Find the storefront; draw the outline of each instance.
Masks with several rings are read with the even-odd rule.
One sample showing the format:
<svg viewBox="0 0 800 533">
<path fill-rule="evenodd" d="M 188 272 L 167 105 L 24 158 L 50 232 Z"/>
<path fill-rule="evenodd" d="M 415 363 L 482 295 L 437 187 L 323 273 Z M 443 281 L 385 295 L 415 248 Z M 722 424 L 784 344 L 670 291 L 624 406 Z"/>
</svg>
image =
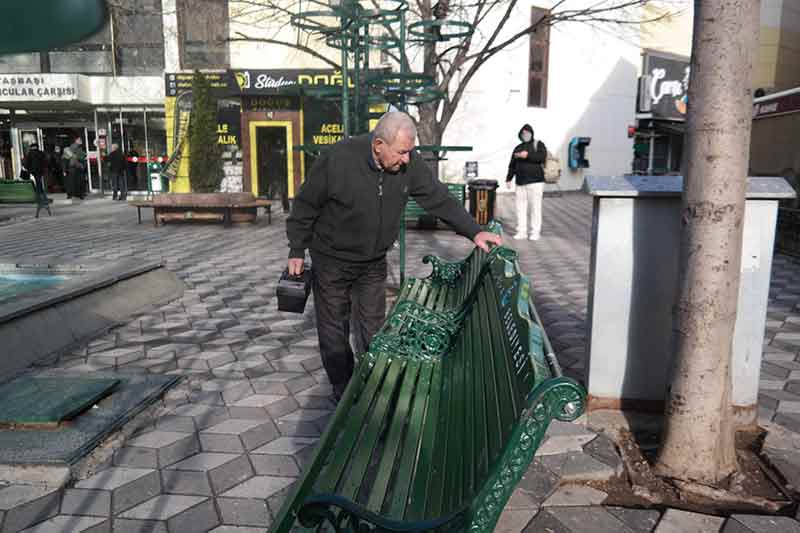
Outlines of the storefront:
<svg viewBox="0 0 800 533">
<path fill-rule="evenodd" d="M 119 145 L 129 158 L 128 176 L 129 188 L 132 192 L 147 190 L 146 169 L 145 160 L 165 159 L 166 152 L 166 128 L 163 104 L 163 88 L 159 78 L 147 77 L 122 77 L 88 76 L 68 74 L 36 74 L 14 75 L 0 75 L 0 177 L 18 176 L 21 169 L 21 162 L 33 142 L 48 155 L 48 187 L 58 191 L 63 185 L 61 153 L 79 137 L 87 151 L 89 163 L 85 175 L 87 191 L 100 192 L 110 189 L 108 172 L 104 161 L 113 143 Z"/>
<path fill-rule="evenodd" d="M 660 52 L 648 51 L 643 54 L 643 75 L 639 81 L 639 91 L 637 105 L 637 125 L 632 133 L 635 137 L 632 169 L 633 173 L 651 175 L 680 173 L 681 169 L 690 66 L 689 59 Z"/>
<path fill-rule="evenodd" d="M 218 142 L 223 148 L 223 165 L 225 172 L 222 191 L 249 191 L 258 196 L 288 201 L 293 198 L 315 157 L 300 147 L 311 145 L 323 146 L 337 143 L 342 137 L 341 110 L 337 103 L 316 98 L 308 94 L 310 88 L 341 85 L 341 76 L 332 70 L 232 70 L 205 73 L 213 91 L 220 99 L 218 110 Z M 181 145 L 191 110 L 191 73 L 167 73 L 166 78 L 166 108 L 168 148 L 170 155 Z M 181 156 L 171 190 L 189 193 L 188 164 L 192 152 L 189 147 Z"/>
</svg>

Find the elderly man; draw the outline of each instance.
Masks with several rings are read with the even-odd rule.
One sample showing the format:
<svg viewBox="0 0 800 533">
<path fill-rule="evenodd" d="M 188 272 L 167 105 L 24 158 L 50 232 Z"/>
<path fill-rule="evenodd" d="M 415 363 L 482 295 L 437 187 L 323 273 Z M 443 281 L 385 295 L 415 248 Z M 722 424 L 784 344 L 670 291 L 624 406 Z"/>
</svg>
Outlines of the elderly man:
<svg viewBox="0 0 800 533">
<path fill-rule="evenodd" d="M 356 348 L 364 351 L 385 318 L 385 281 L 387 273 L 386 253 L 397 238 L 406 200 L 411 196 L 427 211 L 451 224 L 458 233 L 468 238 L 481 248 L 488 251 L 490 244 L 501 245 L 500 236 L 482 230 L 441 182 L 434 179 L 427 165 L 414 150 L 417 134 L 415 125 L 409 116 L 400 112 L 390 112 L 383 116 L 371 134 L 353 137 L 340 141 L 319 157 L 296 197 L 286 226 L 290 246 L 288 269 L 293 276 L 302 273 L 306 248 L 310 251 L 313 264 L 313 286 L 319 343 L 323 364 L 334 389 L 334 396 L 339 399 L 354 371 L 354 355 L 349 342 L 351 314 L 356 329 Z"/>
</svg>

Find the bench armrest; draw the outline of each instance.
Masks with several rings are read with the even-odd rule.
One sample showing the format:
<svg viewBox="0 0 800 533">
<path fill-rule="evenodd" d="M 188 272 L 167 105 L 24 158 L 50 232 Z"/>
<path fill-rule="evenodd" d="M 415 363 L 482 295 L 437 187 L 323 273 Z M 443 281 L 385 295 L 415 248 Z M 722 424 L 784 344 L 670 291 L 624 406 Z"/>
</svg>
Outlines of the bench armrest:
<svg viewBox="0 0 800 533">
<path fill-rule="evenodd" d="M 456 285 L 463 275 L 465 262 L 463 261 L 450 262 L 444 261 L 437 257 L 432 255 L 426 255 L 423 259 L 423 264 L 431 264 L 433 269 L 431 274 L 428 279 L 434 283 L 439 284 L 444 284 L 452 287 Z"/>
<path fill-rule="evenodd" d="M 298 520 L 303 527 L 316 529 L 326 521 L 334 531 L 376 531 L 399 532 L 430 532 L 463 531 L 467 524 L 469 513 L 469 506 L 465 507 L 455 513 L 434 519 L 415 521 L 400 521 L 386 518 L 371 511 L 365 507 L 339 495 L 331 494 L 320 494 L 308 498 L 298 512 Z"/>
</svg>

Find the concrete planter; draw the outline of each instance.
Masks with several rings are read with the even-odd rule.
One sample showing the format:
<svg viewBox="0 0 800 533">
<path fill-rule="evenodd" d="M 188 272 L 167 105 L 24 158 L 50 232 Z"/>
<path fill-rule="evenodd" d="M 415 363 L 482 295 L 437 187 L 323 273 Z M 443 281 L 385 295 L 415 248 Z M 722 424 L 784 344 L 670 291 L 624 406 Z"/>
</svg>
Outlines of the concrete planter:
<svg viewBox="0 0 800 533">
<path fill-rule="evenodd" d="M 639 410 L 662 410 L 672 354 L 673 305 L 677 289 L 682 185 L 682 176 L 635 176 L 620 178 L 587 177 L 583 189 L 594 198 L 589 299 L 589 349 L 588 376 L 589 408 L 629 408 Z M 750 424 L 756 421 L 758 388 L 778 203 L 780 199 L 794 197 L 794 191 L 783 178 L 748 178 L 738 311 L 733 342 L 733 402 L 741 424 Z"/>
</svg>

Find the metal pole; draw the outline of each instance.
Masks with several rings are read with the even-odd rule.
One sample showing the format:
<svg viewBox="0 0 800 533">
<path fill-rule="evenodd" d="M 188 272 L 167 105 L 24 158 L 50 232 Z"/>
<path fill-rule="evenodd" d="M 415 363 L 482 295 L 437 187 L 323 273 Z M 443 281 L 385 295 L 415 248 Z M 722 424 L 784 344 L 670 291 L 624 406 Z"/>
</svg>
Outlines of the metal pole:
<svg viewBox="0 0 800 533">
<path fill-rule="evenodd" d="M 143 111 L 144 124 L 145 146 L 145 180 L 146 178 L 148 196 L 152 196 L 152 185 L 150 177 L 150 164 L 149 143 L 147 122 L 147 118 L 146 107 Z"/>
<path fill-rule="evenodd" d="M 89 188 L 90 193 L 96 191 L 92 186 L 92 178 L 91 161 L 89 155 L 89 149 L 90 147 L 88 135 L 88 128 L 84 127 L 84 134 L 86 150 L 86 160 L 87 176 Z"/>
<path fill-rule="evenodd" d="M 401 216 L 400 235 L 400 279 L 401 289 L 405 279 L 406 261 L 406 228 L 405 213 Z M 405 58 L 405 35 L 406 31 L 405 16 L 404 11 L 400 17 L 399 43 L 398 52 L 398 56 L 400 60 L 400 68 L 401 74 L 405 74 L 407 70 Z M 403 94 L 399 103 L 400 111 L 407 112 L 407 107 L 405 101 L 405 97 Z"/>
<path fill-rule="evenodd" d="M 97 109 L 93 109 L 93 113 L 95 132 L 95 140 L 97 152 L 98 169 L 98 173 L 100 185 L 100 189 L 101 195 L 104 195 L 104 179 L 103 175 L 101 151 L 99 140 L 99 129 Z"/>
<path fill-rule="evenodd" d="M 349 118 L 348 57 L 348 49 L 350 44 L 348 19 L 346 10 L 349 9 L 349 0 L 344 0 L 341 5 L 340 22 L 342 40 L 341 55 L 342 81 L 342 118 L 344 137 L 347 138 L 350 136 Z"/>
<path fill-rule="evenodd" d="M 648 174 L 652 175 L 653 173 L 654 152 L 655 142 L 655 132 L 651 132 L 650 139 L 649 153 L 648 168 Z"/>
</svg>

